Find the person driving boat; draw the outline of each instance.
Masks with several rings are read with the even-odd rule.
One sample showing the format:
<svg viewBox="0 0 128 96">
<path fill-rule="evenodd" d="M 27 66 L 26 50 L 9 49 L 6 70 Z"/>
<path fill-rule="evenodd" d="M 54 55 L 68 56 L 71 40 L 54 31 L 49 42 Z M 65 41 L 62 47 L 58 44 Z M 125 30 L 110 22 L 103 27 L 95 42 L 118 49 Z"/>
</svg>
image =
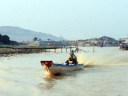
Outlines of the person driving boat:
<svg viewBox="0 0 128 96">
<path fill-rule="evenodd" d="M 77 58 L 74 54 L 73 49 L 70 53 L 70 55 L 66 62 L 65 61 L 66 65 L 73 64 L 78 64 Z"/>
</svg>

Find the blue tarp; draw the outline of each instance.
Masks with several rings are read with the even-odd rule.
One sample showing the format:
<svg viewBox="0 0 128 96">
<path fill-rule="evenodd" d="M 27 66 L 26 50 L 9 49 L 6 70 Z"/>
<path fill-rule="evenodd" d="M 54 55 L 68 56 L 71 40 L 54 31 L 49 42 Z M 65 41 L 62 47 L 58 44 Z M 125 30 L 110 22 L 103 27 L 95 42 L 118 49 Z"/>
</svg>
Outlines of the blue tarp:
<svg viewBox="0 0 128 96">
<path fill-rule="evenodd" d="M 41 42 L 40 41 L 39 46 L 44 46 L 48 45 L 48 42 Z"/>
</svg>

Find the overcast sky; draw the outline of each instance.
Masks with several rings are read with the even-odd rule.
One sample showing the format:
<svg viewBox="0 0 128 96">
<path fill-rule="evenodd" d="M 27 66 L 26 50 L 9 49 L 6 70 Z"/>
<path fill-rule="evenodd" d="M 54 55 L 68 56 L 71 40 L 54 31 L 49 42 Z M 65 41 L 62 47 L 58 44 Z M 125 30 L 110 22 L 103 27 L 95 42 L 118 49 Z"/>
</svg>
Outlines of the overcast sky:
<svg viewBox="0 0 128 96">
<path fill-rule="evenodd" d="M 128 0 L 0 0 L 0 26 L 15 26 L 40 32 L 46 33 L 65 38 L 71 40 L 82 39 L 93 38 L 103 36 L 110 36 L 116 39 L 120 38 L 121 37 L 127 37 L 128 31 Z"/>
</svg>

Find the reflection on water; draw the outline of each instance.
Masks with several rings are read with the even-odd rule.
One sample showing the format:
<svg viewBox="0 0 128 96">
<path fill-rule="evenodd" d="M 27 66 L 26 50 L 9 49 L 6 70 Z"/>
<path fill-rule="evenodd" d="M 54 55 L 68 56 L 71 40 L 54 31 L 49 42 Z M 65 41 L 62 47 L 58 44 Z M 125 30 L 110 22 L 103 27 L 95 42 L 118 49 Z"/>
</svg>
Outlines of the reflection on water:
<svg viewBox="0 0 128 96">
<path fill-rule="evenodd" d="M 55 87 L 53 86 L 57 83 L 56 80 L 66 79 L 65 78 L 67 77 L 63 75 L 56 76 L 50 75 L 48 75 L 44 78 L 42 79 L 46 81 L 44 82 L 39 84 L 39 88 L 43 89 L 46 88 L 44 89 L 49 89 L 53 87 Z"/>
<path fill-rule="evenodd" d="M 42 83 L 41 83 L 37 86 L 41 89 L 50 89 L 56 85 L 57 83 L 57 81 L 62 81 L 68 78 L 72 78 L 77 77 L 75 76 L 83 71 L 81 69 L 79 72 L 75 71 L 64 74 L 54 75 L 45 73 L 47 74 L 44 75 L 47 75 L 43 78 L 42 79 Z M 45 81 L 45 82 L 44 83 L 44 81 Z"/>
</svg>

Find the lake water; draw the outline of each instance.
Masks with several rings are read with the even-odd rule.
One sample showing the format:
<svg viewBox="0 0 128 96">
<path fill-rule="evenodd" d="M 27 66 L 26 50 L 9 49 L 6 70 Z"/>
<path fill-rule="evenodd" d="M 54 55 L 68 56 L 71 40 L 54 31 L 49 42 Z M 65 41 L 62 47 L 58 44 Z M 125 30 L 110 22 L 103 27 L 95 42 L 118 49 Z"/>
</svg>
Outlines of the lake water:
<svg viewBox="0 0 128 96">
<path fill-rule="evenodd" d="M 95 47 L 95 52 L 93 52 L 92 47 L 88 47 L 84 48 L 82 46 L 81 50 L 82 49 L 89 52 L 83 52 L 75 53 L 78 59 L 78 62 L 81 63 L 85 64 L 85 66 L 84 70 L 72 72 L 62 76 L 51 76 L 47 74 L 43 68 L 40 63 L 41 60 L 51 60 L 55 63 L 64 63 L 68 57 L 70 52 L 66 53 L 64 49 L 62 54 L 60 50 L 59 49 L 57 53 L 53 52 L 42 53 L 17 55 L 9 57 L 0 57 L 0 96 L 128 96 L 128 51 L 123 51 L 119 50 L 119 47 L 106 47 L 102 48 L 98 47 Z"/>
</svg>

